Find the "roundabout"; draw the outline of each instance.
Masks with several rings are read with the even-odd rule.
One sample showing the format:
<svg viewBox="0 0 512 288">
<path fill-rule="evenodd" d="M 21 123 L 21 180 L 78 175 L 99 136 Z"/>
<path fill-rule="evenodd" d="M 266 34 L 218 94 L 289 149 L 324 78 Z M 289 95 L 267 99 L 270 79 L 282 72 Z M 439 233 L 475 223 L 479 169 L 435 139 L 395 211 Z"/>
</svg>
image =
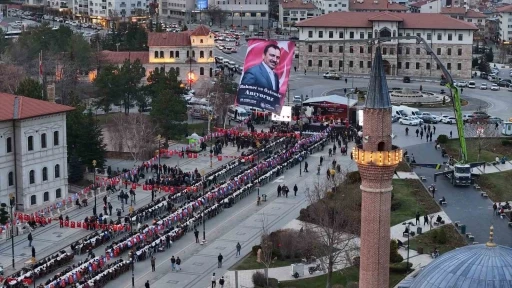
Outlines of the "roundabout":
<svg viewBox="0 0 512 288">
<path fill-rule="evenodd" d="M 428 106 L 433 105 L 444 105 L 448 104 L 451 100 L 451 98 L 443 94 L 423 91 L 413 90 L 410 88 L 392 88 L 390 92 L 391 103 L 394 105 Z"/>
</svg>

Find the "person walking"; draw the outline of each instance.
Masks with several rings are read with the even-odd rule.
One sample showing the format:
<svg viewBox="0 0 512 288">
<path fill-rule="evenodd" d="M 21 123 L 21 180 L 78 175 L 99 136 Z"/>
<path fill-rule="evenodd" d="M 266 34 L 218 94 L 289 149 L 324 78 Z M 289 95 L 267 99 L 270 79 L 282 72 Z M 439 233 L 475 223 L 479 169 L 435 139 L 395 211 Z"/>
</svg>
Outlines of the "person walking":
<svg viewBox="0 0 512 288">
<path fill-rule="evenodd" d="M 322 155 L 320 158 L 320 165 L 321 167 L 324 159 Z"/>
<path fill-rule="evenodd" d="M 241 252 L 241 244 L 238 242 L 236 246 L 236 257 L 240 256 Z"/>
<path fill-rule="evenodd" d="M 156 260 L 156 259 L 153 255 L 151 258 L 151 262 L 152 272 L 155 272 Z"/>
<path fill-rule="evenodd" d="M 218 268 L 221 268 L 222 267 L 222 263 L 223 257 L 221 253 L 219 253 L 218 258 Z"/>
<path fill-rule="evenodd" d="M 436 126 L 433 125 L 432 127 L 433 129 L 433 134 L 436 134 Z"/>
<path fill-rule="evenodd" d="M 429 223 L 428 216 L 425 212 L 424 218 L 423 216 L 424 220 L 424 224 L 422 225 L 428 225 Z"/>
<path fill-rule="evenodd" d="M 216 286 L 216 277 L 214 272 L 211 278 L 211 288 L 217 287 Z"/>
<path fill-rule="evenodd" d="M 420 140 L 424 139 L 423 138 L 424 133 L 422 129 L 420 132 Z"/>
<path fill-rule="evenodd" d="M 220 280 L 219 278 L 219 284 L 221 288 L 223 288 L 224 282 L 225 284 L 224 276 L 222 276 Z"/>
<path fill-rule="evenodd" d="M 112 205 L 109 201 L 108 205 L 109 215 L 112 216 L 113 205 L 112 207 Z"/>
<path fill-rule="evenodd" d="M 302 172 L 308 172 L 308 163 L 309 162 L 305 161 L 304 166 L 304 171 Z"/>
<path fill-rule="evenodd" d="M 194 231 L 195 239 L 196 243 L 199 243 L 199 232 L 196 228 Z"/>
<path fill-rule="evenodd" d="M 179 255 L 176 260 L 176 269 L 177 271 L 182 269 L 180 267 L 181 263 L 181 258 L 180 260 Z"/>
<path fill-rule="evenodd" d="M 33 236 L 32 235 L 30 231 L 27 238 L 27 239 L 29 242 L 28 247 L 32 247 Z"/>
<path fill-rule="evenodd" d="M 296 184 L 295 184 L 293 189 L 294 191 L 294 196 L 298 196 L 297 195 L 298 188 Z"/>
<path fill-rule="evenodd" d="M 408 136 L 409 130 L 409 129 L 407 126 L 405 129 L 405 135 Z"/>
<path fill-rule="evenodd" d="M 175 255 L 173 255 L 170 260 L 171 260 L 171 267 L 172 271 L 175 271 L 175 268 L 176 260 L 174 256 Z"/>
<path fill-rule="evenodd" d="M 416 220 L 416 224 L 417 226 L 420 222 L 421 224 L 420 219 L 420 215 L 419 211 L 417 211 L 415 217 L 416 215 L 415 220 Z"/>
<path fill-rule="evenodd" d="M 148 279 L 145 284 L 145 288 L 150 288 L 150 284 Z"/>
<path fill-rule="evenodd" d="M 417 130 L 415 131 L 418 138 L 419 136 L 419 129 L 415 129 Z"/>
<path fill-rule="evenodd" d="M 154 202 L 155 192 L 154 188 L 153 190 L 152 188 L 151 195 L 151 202 Z"/>
<path fill-rule="evenodd" d="M 279 184 L 277 188 L 277 197 L 280 197 L 281 196 L 282 188 L 280 184 Z"/>
</svg>

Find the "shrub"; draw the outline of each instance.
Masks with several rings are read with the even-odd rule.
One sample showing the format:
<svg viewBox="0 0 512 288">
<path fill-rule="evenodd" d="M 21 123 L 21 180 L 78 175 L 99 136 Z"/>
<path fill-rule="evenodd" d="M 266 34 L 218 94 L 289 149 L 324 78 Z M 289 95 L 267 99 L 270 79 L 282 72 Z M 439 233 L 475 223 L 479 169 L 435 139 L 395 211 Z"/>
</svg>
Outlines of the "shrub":
<svg viewBox="0 0 512 288">
<path fill-rule="evenodd" d="M 408 262 L 410 263 L 405 262 L 401 262 L 399 263 L 394 263 L 390 264 L 390 271 L 393 272 L 399 273 L 403 273 L 407 272 L 407 263 L 410 269 L 412 267 L 412 263 Z"/>
<path fill-rule="evenodd" d="M 401 208 L 401 202 L 398 200 L 396 200 L 392 199 L 391 207 L 391 211 L 395 211 Z"/>
<path fill-rule="evenodd" d="M 352 282 L 348 284 L 347 283 L 347 288 L 359 288 L 359 286 L 358 282 Z"/>
<path fill-rule="evenodd" d="M 265 287 L 267 282 L 265 276 L 263 272 L 258 272 L 260 271 L 256 272 L 252 275 L 252 279 L 253 283 L 256 287 Z"/>
<path fill-rule="evenodd" d="M 447 143 L 448 139 L 449 139 L 447 135 L 443 134 L 439 135 L 437 139 L 438 143 L 443 144 Z"/>
<path fill-rule="evenodd" d="M 361 177 L 359 171 L 352 171 L 354 172 L 349 172 L 346 177 L 348 184 L 353 184 L 360 183 L 361 181 Z"/>
<path fill-rule="evenodd" d="M 512 146 L 512 141 L 510 140 L 505 139 L 501 141 L 502 146 Z"/>
<path fill-rule="evenodd" d="M 260 248 L 261 250 L 261 246 L 260 245 L 256 245 L 252 247 L 252 252 L 253 256 L 257 256 L 257 253 Z"/>
<path fill-rule="evenodd" d="M 398 245 L 397 241 L 393 239 L 393 240 L 390 241 L 390 262 L 393 263 L 399 263 L 403 261 L 403 257 L 398 253 Z"/>
</svg>

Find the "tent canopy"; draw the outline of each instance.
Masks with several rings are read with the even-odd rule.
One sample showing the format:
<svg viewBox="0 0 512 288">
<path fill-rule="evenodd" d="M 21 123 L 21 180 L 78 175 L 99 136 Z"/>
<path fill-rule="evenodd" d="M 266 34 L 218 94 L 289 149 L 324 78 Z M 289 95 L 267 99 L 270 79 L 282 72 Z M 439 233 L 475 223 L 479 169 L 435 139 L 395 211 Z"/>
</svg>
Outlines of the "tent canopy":
<svg viewBox="0 0 512 288">
<path fill-rule="evenodd" d="M 348 102 L 350 108 L 351 107 L 355 106 L 358 102 L 358 100 L 350 99 L 346 97 L 338 95 L 326 95 L 328 96 L 314 97 L 309 99 L 303 102 L 303 104 L 311 105 L 314 106 L 314 105 L 329 104 L 342 105 L 347 106 Z"/>
<path fill-rule="evenodd" d="M 201 138 L 198 134 L 194 133 L 187 137 L 187 139 L 188 139 L 191 140 L 189 139 L 195 140 L 197 141 L 201 139 L 202 137 Z"/>
</svg>

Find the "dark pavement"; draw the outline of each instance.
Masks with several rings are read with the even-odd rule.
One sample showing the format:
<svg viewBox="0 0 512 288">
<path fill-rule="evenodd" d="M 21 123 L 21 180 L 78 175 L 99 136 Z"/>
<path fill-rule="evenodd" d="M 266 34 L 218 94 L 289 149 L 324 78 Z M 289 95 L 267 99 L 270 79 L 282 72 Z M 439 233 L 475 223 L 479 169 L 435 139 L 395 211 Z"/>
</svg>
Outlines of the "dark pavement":
<svg viewBox="0 0 512 288">
<path fill-rule="evenodd" d="M 435 195 L 436 201 L 444 196 L 447 201 L 447 205 L 442 207 L 453 222 L 459 221 L 467 226 L 466 233 L 470 233 L 475 237 L 474 241 L 481 243 L 486 243 L 489 238 L 489 227 L 494 224 L 494 239 L 496 243 L 506 246 L 512 246 L 512 228 L 508 227 L 508 218 L 503 219 L 494 215 L 492 207 L 493 203 L 490 199 L 481 197 L 480 192 L 471 187 L 453 187 L 445 177 L 440 177 L 435 184 L 437 189 Z M 409 154 L 414 156 L 417 163 L 442 163 L 448 159 L 442 159 L 440 151 L 436 151 L 433 144 L 427 143 L 405 147 Z M 424 168 L 415 168 L 414 171 L 420 176 L 425 176 L 427 180 L 423 184 L 427 187 L 434 182 L 434 173 L 441 171 L 439 170 Z"/>
</svg>

